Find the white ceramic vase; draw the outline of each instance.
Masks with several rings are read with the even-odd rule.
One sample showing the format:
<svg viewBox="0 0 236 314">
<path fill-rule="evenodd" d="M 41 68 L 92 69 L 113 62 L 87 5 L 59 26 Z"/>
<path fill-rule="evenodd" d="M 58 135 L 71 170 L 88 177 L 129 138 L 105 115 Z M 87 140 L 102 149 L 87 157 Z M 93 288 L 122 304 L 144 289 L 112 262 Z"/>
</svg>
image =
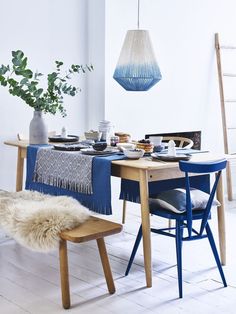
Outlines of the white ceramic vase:
<svg viewBox="0 0 236 314">
<path fill-rule="evenodd" d="M 36 111 L 35 109 L 33 119 L 31 120 L 29 128 L 29 144 L 47 144 L 48 142 L 48 132 L 47 127 L 43 118 L 43 115 L 41 111 Z"/>
</svg>

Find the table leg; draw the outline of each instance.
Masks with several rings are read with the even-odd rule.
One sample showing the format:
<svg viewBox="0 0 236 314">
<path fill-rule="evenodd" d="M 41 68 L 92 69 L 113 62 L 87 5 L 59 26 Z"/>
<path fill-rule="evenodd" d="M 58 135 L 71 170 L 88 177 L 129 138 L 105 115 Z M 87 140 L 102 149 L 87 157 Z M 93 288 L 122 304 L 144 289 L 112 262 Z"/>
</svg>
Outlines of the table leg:
<svg viewBox="0 0 236 314">
<path fill-rule="evenodd" d="M 23 182 L 23 178 L 24 162 L 24 157 L 22 157 L 22 148 L 18 147 L 17 165 L 16 184 L 16 191 L 20 191 L 22 190 Z"/>
<path fill-rule="evenodd" d="M 60 268 L 61 286 L 62 302 L 64 309 L 69 309 L 70 307 L 70 295 L 69 278 L 68 263 L 67 246 L 67 242 L 64 240 L 60 240 L 59 247 L 59 252 Z"/>
<path fill-rule="evenodd" d="M 125 200 L 123 200 L 123 204 L 122 219 L 122 224 L 125 224 L 126 216 L 126 209 L 127 201 Z"/>
<path fill-rule="evenodd" d="M 144 263 L 146 277 L 146 281 L 147 287 L 152 287 L 152 270 L 151 249 L 150 221 L 149 206 L 148 199 L 149 195 L 148 186 L 148 175 L 146 170 L 140 170 L 140 193 L 141 213 L 142 225 L 143 241 Z"/>
<path fill-rule="evenodd" d="M 226 265 L 226 244 L 225 225 L 225 214 L 224 203 L 223 184 L 223 180 L 221 175 L 218 185 L 217 192 L 217 198 L 221 204 L 222 205 L 217 208 L 218 220 L 218 225 L 219 241 L 220 251 L 221 261 L 222 265 Z"/>
</svg>

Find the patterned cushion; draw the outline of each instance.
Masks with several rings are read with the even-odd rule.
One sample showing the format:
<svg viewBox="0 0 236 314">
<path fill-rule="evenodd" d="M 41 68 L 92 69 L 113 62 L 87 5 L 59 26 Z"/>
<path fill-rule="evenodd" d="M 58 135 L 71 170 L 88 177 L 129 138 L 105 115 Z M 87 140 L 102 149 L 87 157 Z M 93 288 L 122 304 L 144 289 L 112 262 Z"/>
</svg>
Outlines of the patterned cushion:
<svg viewBox="0 0 236 314">
<path fill-rule="evenodd" d="M 159 207 L 172 211 L 176 213 L 182 213 L 186 211 L 186 191 L 187 190 L 178 188 L 171 190 L 165 191 L 161 193 L 155 198 L 150 198 L 149 201 L 150 205 L 150 209 L 154 209 L 158 207 Z M 192 207 L 193 210 L 198 209 L 204 209 L 206 206 L 210 195 L 202 191 L 196 189 L 192 189 L 190 193 L 191 193 L 191 197 Z M 218 200 L 215 199 L 213 202 L 213 206 L 219 206 L 221 205 Z"/>
</svg>

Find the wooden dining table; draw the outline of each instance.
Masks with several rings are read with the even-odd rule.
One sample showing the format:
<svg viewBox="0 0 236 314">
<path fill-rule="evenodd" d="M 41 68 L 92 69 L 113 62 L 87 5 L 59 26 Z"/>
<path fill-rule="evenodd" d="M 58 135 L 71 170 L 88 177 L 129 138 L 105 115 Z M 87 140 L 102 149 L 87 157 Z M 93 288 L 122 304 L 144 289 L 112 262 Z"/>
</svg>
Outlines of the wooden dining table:
<svg viewBox="0 0 236 314">
<path fill-rule="evenodd" d="M 116 160 L 112 161 L 111 174 L 113 176 L 125 179 L 133 180 L 139 182 L 140 192 L 141 217 L 143 237 L 144 267 L 145 267 L 146 283 L 147 287 L 152 287 L 152 269 L 150 224 L 149 205 L 148 199 L 149 197 L 149 188 L 148 183 L 150 182 L 162 180 L 173 179 L 184 177 L 184 173 L 179 170 L 178 162 L 172 162 L 154 161 L 149 157 L 145 157 L 138 160 Z M 226 264 L 226 248 L 225 225 L 224 197 L 222 176 L 221 176 L 217 190 L 217 198 L 221 204 L 217 209 L 218 227 L 220 254 L 222 266 Z M 23 184 L 24 160 L 26 157 L 28 142 L 15 140 L 16 141 L 5 141 L 4 144 L 16 147 L 18 150 L 16 179 L 16 191 L 22 190 Z M 229 159 L 236 158 L 228 155 L 218 155 L 210 153 L 199 153 L 192 156 L 191 161 L 208 162 L 206 161 L 217 160 L 224 158 Z"/>
</svg>

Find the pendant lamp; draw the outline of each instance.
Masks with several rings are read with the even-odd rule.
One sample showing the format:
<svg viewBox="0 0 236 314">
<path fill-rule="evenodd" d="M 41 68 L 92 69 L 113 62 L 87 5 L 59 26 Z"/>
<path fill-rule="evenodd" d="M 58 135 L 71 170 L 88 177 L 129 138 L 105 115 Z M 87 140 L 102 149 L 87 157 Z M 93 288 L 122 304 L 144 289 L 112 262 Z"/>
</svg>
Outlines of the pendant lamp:
<svg viewBox="0 0 236 314">
<path fill-rule="evenodd" d="M 139 29 L 139 16 L 140 0 L 138 0 L 138 13 L 137 30 L 128 30 L 125 39 L 120 55 L 113 77 L 125 90 L 130 91 L 147 91 L 157 83 L 162 78 L 160 70 L 155 58 L 151 42 L 148 31 Z"/>
</svg>

